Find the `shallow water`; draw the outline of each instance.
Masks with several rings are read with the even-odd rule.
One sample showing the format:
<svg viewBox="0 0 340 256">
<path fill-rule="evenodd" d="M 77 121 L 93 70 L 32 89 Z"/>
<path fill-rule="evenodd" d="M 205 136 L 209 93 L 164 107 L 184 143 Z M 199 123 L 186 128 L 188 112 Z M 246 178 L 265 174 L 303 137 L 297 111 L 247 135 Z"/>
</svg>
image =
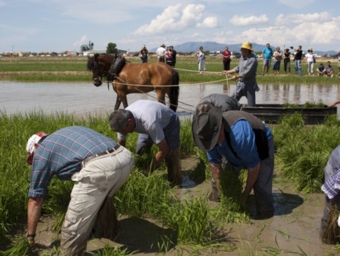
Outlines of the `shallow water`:
<svg viewBox="0 0 340 256">
<path fill-rule="evenodd" d="M 108 89 L 106 83 L 97 88 L 90 83 L 59 83 L 43 82 L 35 83 L 0 81 L 0 111 L 4 111 L 8 114 L 22 113 L 42 110 L 47 113 L 58 112 L 62 112 L 79 115 L 96 114 L 103 114 L 113 111 L 116 95 L 112 88 Z M 307 102 L 313 102 L 317 103 L 321 101 L 325 104 L 332 102 L 340 98 L 340 85 L 316 85 L 276 84 L 274 85 L 268 84 L 266 85 L 259 85 L 260 91 L 256 93 L 257 103 L 261 104 L 282 104 L 286 103 L 297 104 L 303 104 Z M 178 111 L 179 115 L 186 115 L 191 114 L 200 99 L 212 93 L 226 93 L 230 95 L 235 91 L 235 83 L 228 85 L 204 84 L 181 84 Z M 145 99 L 156 100 L 156 96 L 154 92 L 146 94 L 132 94 L 128 95 L 128 102 L 131 103 L 139 99 Z M 243 104 L 247 103 L 246 99 L 244 96 L 239 102 Z"/>
</svg>

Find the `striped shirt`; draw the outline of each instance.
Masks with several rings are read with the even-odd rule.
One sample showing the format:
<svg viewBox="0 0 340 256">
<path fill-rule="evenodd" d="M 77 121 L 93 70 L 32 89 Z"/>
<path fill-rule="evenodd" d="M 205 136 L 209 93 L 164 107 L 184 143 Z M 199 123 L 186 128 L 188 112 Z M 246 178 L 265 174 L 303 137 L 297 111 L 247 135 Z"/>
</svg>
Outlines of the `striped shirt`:
<svg viewBox="0 0 340 256">
<path fill-rule="evenodd" d="M 30 187 L 28 195 L 30 198 L 41 197 L 46 197 L 48 193 L 48 186 L 53 176 L 56 175 L 61 180 L 70 180 L 73 174 L 80 171 L 80 164 L 85 158 L 112 148 L 118 144 L 115 141 L 95 131 L 85 127 L 75 126 L 64 128 L 49 135 L 41 142 L 34 155 L 31 174 Z"/>
<path fill-rule="evenodd" d="M 339 193 L 340 189 L 340 169 L 338 169 L 333 175 L 328 178 L 322 186 L 321 189 L 327 196 L 330 199 L 332 199 Z"/>
</svg>

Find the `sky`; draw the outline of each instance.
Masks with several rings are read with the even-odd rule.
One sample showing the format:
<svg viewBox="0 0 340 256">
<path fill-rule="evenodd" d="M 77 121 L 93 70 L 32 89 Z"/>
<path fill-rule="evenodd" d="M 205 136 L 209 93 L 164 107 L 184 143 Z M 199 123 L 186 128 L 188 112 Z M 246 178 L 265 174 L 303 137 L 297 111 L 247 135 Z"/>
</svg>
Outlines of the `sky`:
<svg viewBox="0 0 340 256">
<path fill-rule="evenodd" d="M 203 42 L 208 41 L 226 44 L 240 44 L 246 41 L 259 44 L 269 43 L 273 46 L 285 47 L 302 45 L 303 50 L 311 48 L 318 51 L 340 50 L 340 0 L 207 0 L 195 1 L 177 0 L 171 1 L 137 0 L 0 0 L 0 52 L 13 52 L 80 51 L 81 45 L 93 42 L 95 50 L 106 50 L 108 43 L 115 43 L 118 49 L 130 51 L 139 51 L 144 44 L 149 49 L 157 48 L 161 44 L 176 46 L 188 42 Z"/>
</svg>

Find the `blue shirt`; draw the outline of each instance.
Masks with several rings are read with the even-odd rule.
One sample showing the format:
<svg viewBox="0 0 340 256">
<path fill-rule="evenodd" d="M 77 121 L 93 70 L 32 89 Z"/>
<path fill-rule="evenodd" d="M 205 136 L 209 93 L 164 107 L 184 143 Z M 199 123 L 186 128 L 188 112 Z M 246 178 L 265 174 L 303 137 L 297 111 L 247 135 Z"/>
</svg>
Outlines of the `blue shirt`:
<svg viewBox="0 0 340 256">
<path fill-rule="evenodd" d="M 61 180 L 70 180 L 73 174 L 80 171 L 80 164 L 85 158 L 112 148 L 118 144 L 115 141 L 97 132 L 85 127 L 75 126 L 63 128 L 47 136 L 38 147 L 34 155 L 31 176 L 30 187 L 28 195 L 30 198 L 41 197 L 46 197 L 48 193 L 48 186 L 54 174 Z"/>
<path fill-rule="evenodd" d="M 263 58 L 268 59 L 270 59 L 273 55 L 273 50 L 271 48 L 265 47 L 263 50 Z"/>
<path fill-rule="evenodd" d="M 337 172 L 328 178 L 322 186 L 321 188 L 324 193 L 326 194 L 329 199 L 332 199 L 339 193 L 340 189 L 340 168 Z"/>
<path fill-rule="evenodd" d="M 237 158 L 230 148 L 226 140 L 225 140 L 220 144 L 216 145 L 214 149 L 207 152 L 207 156 L 210 163 L 215 164 L 221 164 L 222 157 L 224 156 L 228 161 L 231 164 L 238 167 L 243 166 L 247 168 L 252 168 L 256 166 L 260 161 L 260 160 L 255 141 L 255 135 L 253 131 L 251 126 L 248 121 L 243 119 L 238 121 L 230 127 L 230 142 L 231 146 L 236 153 Z M 266 126 L 266 134 L 269 140 L 272 135 L 270 129 Z"/>
</svg>

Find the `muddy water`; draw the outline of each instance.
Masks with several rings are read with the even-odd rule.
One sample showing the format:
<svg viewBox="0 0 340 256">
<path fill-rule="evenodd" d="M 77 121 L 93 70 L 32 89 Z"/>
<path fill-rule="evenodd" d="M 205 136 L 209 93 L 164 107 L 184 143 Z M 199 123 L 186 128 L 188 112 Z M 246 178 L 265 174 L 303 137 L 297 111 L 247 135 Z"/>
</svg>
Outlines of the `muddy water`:
<svg viewBox="0 0 340 256">
<path fill-rule="evenodd" d="M 116 95 L 111 87 L 109 91 L 105 84 L 97 88 L 90 83 L 31 83 L 0 81 L 0 111 L 4 111 L 8 114 L 22 113 L 41 110 L 48 113 L 56 112 L 56 111 L 79 115 L 96 114 L 101 114 L 113 111 Z M 308 101 L 317 103 L 321 101 L 326 104 L 340 98 L 340 85 L 284 85 L 286 84 L 272 85 L 260 85 L 260 91 L 256 93 L 257 103 L 274 104 L 281 104 L 285 103 L 298 104 L 303 104 Z M 181 84 L 178 111 L 180 115 L 185 115 L 190 114 L 201 98 L 212 93 L 226 93 L 230 95 L 235 91 L 235 83 L 228 85 L 197 84 L 191 85 Z M 128 102 L 131 103 L 139 99 L 145 99 L 156 100 L 155 92 L 145 94 L 132 94 L 128 95 Z M 246 105 L 246 99 L 244 96 L 239 102 Z"/>
</svg>

